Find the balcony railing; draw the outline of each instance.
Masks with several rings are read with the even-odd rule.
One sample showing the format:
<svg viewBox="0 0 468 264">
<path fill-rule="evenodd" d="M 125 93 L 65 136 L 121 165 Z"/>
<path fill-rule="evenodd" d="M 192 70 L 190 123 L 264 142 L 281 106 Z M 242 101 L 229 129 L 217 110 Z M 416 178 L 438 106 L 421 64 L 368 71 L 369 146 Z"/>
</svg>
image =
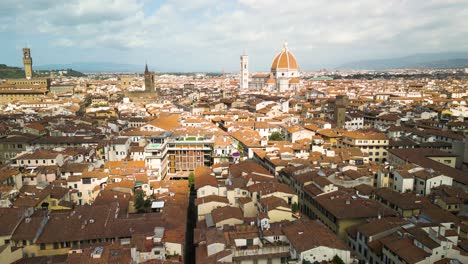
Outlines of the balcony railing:
<svg viewBox="0 0 468 264">
<path fill-rule="evenodd" d="M 233 257 L 240 257 L 255 256 L 273 254 L 289 254 L 289 246 L 267 246 L 269 247 L 265 247 L 254 249 L 236 249 L 235 248 Z"/>
</svg>

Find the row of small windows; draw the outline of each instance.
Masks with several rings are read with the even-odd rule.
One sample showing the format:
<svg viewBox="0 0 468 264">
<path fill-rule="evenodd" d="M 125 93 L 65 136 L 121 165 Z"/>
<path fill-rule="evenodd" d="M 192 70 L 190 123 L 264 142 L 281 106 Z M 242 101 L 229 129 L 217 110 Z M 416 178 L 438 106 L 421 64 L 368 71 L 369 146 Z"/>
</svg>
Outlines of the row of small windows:
<svg viewBox="0 0 468 264">
<path fill-rule="evenodd" d="M 100 243 L 104 241 L 110 241 L 114 239 L 109 239 L 105 238 L 107 239 L 96 239 L 80 241 L 76 241 L 70 242 L 71 241 L 61 242 L 57 242 L 53 243 L 53 247 L 54 249 L 65 248 L 69 248 L 73 245 L 74 246 L 78 246 L 79 244 L 83 244 L 92 243 L 92 244 L 96 243 Z M 46 245 L 45 243 L 41 243 L 40 246 L 40 250 L 46 250 Z"/>
<path fill-rule="evenodd" d="M 18 84 L 25 85 L 34 85 L 47 84 L 47 82 L 43 81 L 33 81 L 35 82 L 27 81 L 16 81 L 11 84 L 13 84 L 20 85 Z"/>
<path fill-rule="evenodd" d="M 358 140 L 357 143 L 365 143 L 363 144 L 368 143 L 376 143 L 375 140 Z M 383 141 L 379 140 L 377 140 L 377 143 L 386 143 L 388 142 L 386 140 L 382 140 Z"/>
<path fill-rule="evenodd" d="M 374 146 L 362 146 L 362 149 L 374 149 Z M 375 149 L 384 149 L 384 147 L 376 146 L 375 145 Z"/>
<path fill-rule="evenodd" d="M 30 97 L 37 96 L 37 94 L 6 94 L 8 95 L 2 94 L 4 95 L 0 95 L 7 98 L 13 98 Z"/>
<path fill-rule="evenodd" d="M 370 155 L 376 155 L 376 156 L 380 155 L 380 152 L 374 152 L 376 153 L 372 152 L 367 153 Z M 385 156 L 388 154 L 386 152 L 382 152 L 382 155 Z"/>
<path fill-rule="evenodd" d="M 364 124 L 362 123 L 352 123 L 349 125 L 354 126 L 359 126 L 357 125 L 361 126 Z"/>
<path fill-rule="evenodd" d="M 281 73 L 281 76 L 285 76 L 285 73 Z M 294 76 L 294 72 L 293 73 L 292 71 L 291 76 Z M 278 74 L 274 73 L 272 74 L 275 76 Z"/>
<path fill-rule="evenodd" d="M 31 160 L 27 160 L 27 164 L 31 164 L 32 163 Z M 20 162 L 21 164 L 25 164 L 24 160 L 21 160 Z M 39 160 L 35 160 L 35 164 L 39 164 Z M 47 163 L 46 160 L 42 160 L 42 163 L 45 164 Z M 51 163 L 53 163 L 56 161 L 54 160 L 50 160 Z"/>
</svg>

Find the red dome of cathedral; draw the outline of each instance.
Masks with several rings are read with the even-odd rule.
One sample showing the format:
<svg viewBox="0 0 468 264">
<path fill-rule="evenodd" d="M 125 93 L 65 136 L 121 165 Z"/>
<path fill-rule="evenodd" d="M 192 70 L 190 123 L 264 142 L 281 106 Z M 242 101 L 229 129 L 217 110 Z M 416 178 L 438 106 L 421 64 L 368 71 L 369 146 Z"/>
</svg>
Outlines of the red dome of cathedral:
<svg viewBox="0 0 468 264">
<path fill-rule="evenodd" d="M 276 71 L 277 69 L 298 70 L 299 68 L 295 56 L 288 50 L 287 43 L 285 43 L 284 46 L 283 50 L 279 53 L 277 54 L 273 61 L 271 68 L 272 71 Z"/>
</svg>

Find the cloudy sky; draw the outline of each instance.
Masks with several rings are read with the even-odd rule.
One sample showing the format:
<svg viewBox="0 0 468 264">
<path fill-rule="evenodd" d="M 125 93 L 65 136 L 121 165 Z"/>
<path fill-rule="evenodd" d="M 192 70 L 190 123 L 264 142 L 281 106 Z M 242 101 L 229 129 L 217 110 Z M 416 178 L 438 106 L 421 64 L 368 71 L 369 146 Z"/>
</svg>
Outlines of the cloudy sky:
<svg viewBox="0 0 468 264">
<path fill-rule="evenodd" d="M 250 56 L 251 70 L 263 71 L 269 69 L 272 59 L 281 48 L 284 41 L 288 41 L 290 50 L 295 54 L 303 71 L 336 66 L 349 61 L 377 58 L 387 58 L 419 53 L 468 51 L 468 0 L 297 0 L 293 1 L 275 0 L 69 0 L 65 1 L 49 0 L 0 0 L 0 63 L 11 65 L 21 65 L 21 48 L 26 45 L 31 47 L 35 65 L 81 62 L 109 62 L 129 64 L 144 64 L 146 60 L 153 71 L 236 71 L 239 65 L 239 55 L 244 52 Z"/>
</svg>

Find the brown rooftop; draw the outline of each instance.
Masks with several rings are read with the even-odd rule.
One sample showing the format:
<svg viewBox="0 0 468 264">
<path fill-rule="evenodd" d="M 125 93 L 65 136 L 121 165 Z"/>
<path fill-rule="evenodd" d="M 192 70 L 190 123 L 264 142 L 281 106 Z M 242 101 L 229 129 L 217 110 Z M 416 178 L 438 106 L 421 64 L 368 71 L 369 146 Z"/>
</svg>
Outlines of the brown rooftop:
<svg viewBox="0 0 468 264">
<path fill-rule="evenodd" d="M 299 253 L 321 246 L 331 248 L 333 249 L 348 250 L 347 246 L 333 233 L 328 229 L 320 223 L 316 221 L 301 221 L 299 220 L 288 226 L 283 227 L 283 231 L 286 236 L 290 242 L 292 246 Z"/>
<path fill-rule="evenodd" d="M 214 223 L 218 223 L 222 221 L 234 218 L 237 219 L 243 220 L 243 214 L 241 209 L 237 207 L 223 206 L 225 207 L 220 207 L 213 210 L 212 211 L 211 213 Z"/>
<path fill-rule="evenodd" d="M 367 218 L 380 216 L 389 216 L 396 215 L 396 212 L 383 206 L 376 201 L 362 198 L 353 195 L 353 192 L 343 190 L 340 190 L 314 197 L 317 203 L 330 213 L 330 214 L 339 219 L 344 219 Z"/>
</svg>

